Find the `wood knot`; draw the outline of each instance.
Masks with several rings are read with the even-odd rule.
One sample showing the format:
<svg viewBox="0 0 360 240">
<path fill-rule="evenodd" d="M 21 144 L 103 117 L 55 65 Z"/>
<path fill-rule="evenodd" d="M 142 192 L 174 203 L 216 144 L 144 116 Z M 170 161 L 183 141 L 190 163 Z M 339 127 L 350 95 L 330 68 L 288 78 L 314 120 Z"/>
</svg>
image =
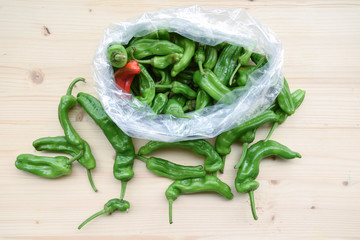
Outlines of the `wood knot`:
<svg viewBox="0 0 360 240">
<path fill-rule="evenodd" d="M 34 69 L 30 71 L 29 76 L 30 80 L 35 84 L 41 84 L 44 80 L 44 73 L 40 70 L 42 69 Z"/>
<path fill-rule="evenodd" d="M 76 113 L 75 121 L 77 122 L 81 122 L 83 120 L 85 113 L 86 112 L 82 109 L 77 115 Z"/>
<path fill-rule="evenodd" d="M 49 28 L 44 25 L 43 28 L 43 35 L 46 36 L 50 35 L 51 33 L 49 29 Z"/>
<path fill-rule="evenodd" d="M 279 183 L 279 181 L 277 180 L 270 180 L 270 183 L 274 185 L 280 184 Z"/>
</svg>

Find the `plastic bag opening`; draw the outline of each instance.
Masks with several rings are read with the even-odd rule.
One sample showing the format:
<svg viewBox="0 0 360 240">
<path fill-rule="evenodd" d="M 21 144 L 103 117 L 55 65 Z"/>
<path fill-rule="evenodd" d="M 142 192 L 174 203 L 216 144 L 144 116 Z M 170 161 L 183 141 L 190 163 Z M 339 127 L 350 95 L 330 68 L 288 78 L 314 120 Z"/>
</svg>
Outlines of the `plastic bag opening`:
<svg viewBox="0 0 360 240">
<path fill-rule="evenodd" d="M 244 9 L 218 9 L 202 8 L 198 6 L 190 6 L 145 13 L 140 17 L 126 22 L 114 23 L 105 29 L 105 33 L 97 48 L 93 61 L 92 70 L 96 85 L 96 91 L 105 110 L 112 120 L 130 137 L 151 140 L 167 142 L 212 138 L 245 122 L 259 115 L 274 102 L 283 85 L 283 50 L 280 42 L 272 31 L 253 18 Z M 266 55 L 268 63 L 251 74 L 245 87 L 231 92 L 224 97 L 230 104 L 225 104 L 222 100 L 214 105 L 201 110 L 188 113 L 191 117 L 190 119 L 176 118 L 166 114 L 156 115 L 150 107 L 128 94 L 120 91 L 116 86 L 114 80 L 114 73 L 106 55 L 108 46 L 114 43 L 127 44 L 133 36 L 142 36 L 162 28 L 179 34 L 201 43 L 213 46 L 223 42 L 241 46 L 254 52 Z"/>
</svg>

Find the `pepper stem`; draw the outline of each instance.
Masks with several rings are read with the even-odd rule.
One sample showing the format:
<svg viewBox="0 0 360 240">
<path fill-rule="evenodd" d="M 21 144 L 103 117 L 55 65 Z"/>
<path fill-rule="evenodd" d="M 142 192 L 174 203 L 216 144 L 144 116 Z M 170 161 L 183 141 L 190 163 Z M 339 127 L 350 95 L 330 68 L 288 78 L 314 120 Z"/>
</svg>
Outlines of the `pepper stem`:
<svg viewBox="0 0 360 240">
<path fill-rule="evenodd" d="M 169 224 L 172 224 L 173 223 L 172 218 L 172 206 L 173 200 L 169 200 Z"/>
<path fill-rule="evenodd" d="M 152 60 L 151 59 L 145 60 L 141 60 L 137 59 L 134 57 L 134 53 L 136 49 L 137 48 L 133 47 L 132 48 L 130 52 L 130 57 L 135 60 L 139 63 L 146 64 L 151 64 L 152 62 Z"/>
<path fill-rule="evenodd" d="M 94 214 L 88 218 L 82 223 L 78 226 L 79 231 L 85 224 L 86 224 L 90 221 L 97 217 L 106 213 L 105 209 L 102 210 Z"/>
<path fill-rule="evenodd" d="M 243 147 L 241 156 L 238 162 L 235 166 L 234 168 L 236 169 L 239 168 L 244 160 L 247 153 L 248 147 L 249 144 L 247 143 L 243 143 Z"/>
<path fill-rule="evenodd" d="M 125 60 L 126 58 L 126 56 L 120 51 L 116 51 L 118 52 L 114 52 L 112 55 L 113 60 L 120 62 Z"/>
<path fill-rule="evenodd" d="M 72 81 L 69 86 L 67 90 L 66 96 L 67 95 L 71 95 L 72 91 L 72 90 L 74 86 L 77 82 L 81 81 L 85 82 L 85 79 L 80 77 L 81 78 L 77 78 Z"/>
<path fill-rule="evenodd" d="M 146 163 L 148 159 L 149 158 L 144 157 L 140 155 L 136 155 L 136 158 Z"/>
<path fill-rule="evenodd" d="M 90 169 L 87 169 L 87 173 L 89 181 L 91 185 L 91 186 L 96 193 L 98 191 L 94 184 L 91 173 Z"/>
<path fill-rule="evenodd" d="M 127 183 L 127 181 L 123 181 L 122 179 L 121 183 L 121 187 L 120 200 L 122 201 L 125 195 Z"/>
<path fill-rule="evenodd" d="M 160 85 L 162 84 L 156 84 L 155 87 L 157 88 L 161 88 L 159 89 L 164 88 L 172 88 L 173 87 L 172 84 Z"/>
<path fill-rule="evenodd" d="M 231 86 L 236 73 L 239 69 L 241 65 L 240 62 L 233 72 L 229 80 L 229 85 Z"/>
<path fill-rule="evenodd" d="M 225 163 L 226 159 L 226 155 L 225 155 L 221 156 L 221 157 L 223 164 L 222 168 L 219 170 L 221 174 L 222 173 L 224 172 Z"/>
<path fill-rule="evenodd" d="M 250 191 L 248 192 L 250 199 L 252 213 L 254 220 L 258 220 L 257 214 L 256 213 L 255 204 L 254 195 L 254 191 Z"/>
<path fill-rule="evenodd" d="M 274 123 L 268 134 L 265 139 L 264 142 L 268 141 L 276 128 L 279 124 L 278 122 L 274 122 Z"/>
<path fill-rule="evenodd" d="M 201 74 L 204 75 L 205 75 L 205 72 L 204 72 L 202 64 L 204 64 L 200 61 L 199 60 L 198 65 L 199 69 Z"/>
<path fill-rule="evenodd" d="M 83 156 L 83 151 L 81 150 L 78 154 L 74 156 L 67 161 L 67 164 L 71 164 L 75 161 L 79 159 Z"/>
</svg>

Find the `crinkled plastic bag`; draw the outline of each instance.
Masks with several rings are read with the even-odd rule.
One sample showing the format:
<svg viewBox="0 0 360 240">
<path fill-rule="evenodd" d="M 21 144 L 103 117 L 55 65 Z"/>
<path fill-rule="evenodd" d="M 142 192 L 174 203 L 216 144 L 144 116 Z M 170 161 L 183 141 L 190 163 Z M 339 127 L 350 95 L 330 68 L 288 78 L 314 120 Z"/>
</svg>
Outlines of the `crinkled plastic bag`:
<svg viewBox="0 0 360 240">
<path fill-rule="evenodd" d="M 93 73 L 99 98 L 106 112 L 119 127 L 128 135 L 135 138 L 168 142 L 187 140 L 212 138 L 245 122 L 255 117 L 261 113 L 273 103 L 282 87 L 283 81 L 283 52 L 280 41 L 276 37 L 273 32 L 252 17 L 244 9 L 210 9 L 191 6 L 192 7 L 175 8 L 146 13 L 136 19 L 125 22 L 111 24 L 106 30 L 93 59 Z M 198 111 L 187 113 L 192 119 L 177 118 L 167 114 L 156 115 L 150 107 L 130 95 L 119 90 L 116 86 L 114 80 L 114 73 L 106 55 L 108 46 L 114 43 L 127 44 L 133 36 L 142 36 L 160 29 L 166 29 L 170 32 L 174 32 L 201 43 L 214 46 L 223 42 L 241 46 L 254 52 L 266 55 L 268 63 L 250 75 L 245 88 L 235 90 L 229 93 L 216 104 Z"/>
</svg>

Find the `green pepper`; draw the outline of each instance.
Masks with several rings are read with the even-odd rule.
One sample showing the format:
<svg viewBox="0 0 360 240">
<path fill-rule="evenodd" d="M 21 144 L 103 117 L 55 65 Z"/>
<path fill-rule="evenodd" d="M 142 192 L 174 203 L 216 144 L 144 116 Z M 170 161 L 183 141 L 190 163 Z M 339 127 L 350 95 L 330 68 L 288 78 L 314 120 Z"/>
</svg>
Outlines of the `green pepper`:
<svg viewBox="0 0 360 240">
<path fill-rule="evenodd" d="M 192 140 L 173 142 L 168 142 L 150 141 L 145 145 L 140 148 L 138 152 L 139 155 L 147 155 L 151 153 L 156 150 L 166 147 L 177 147 L 186 148 L 197 154 L 205 157 L 204 166 L 205 171 L 210 172 L 215 172 L 223 168 L 223 163 L 221 158 L 215 150 L 213 146 L 207 141 L 203 139 L 198 139 L 196 140 Z"/>
<path fill-rule="evenodd" d="M 192 100 L 187 100 L 184 107 L 183 106 L 183 110 L 184 112 L 188 111 L 192 111 L 195 110 L 195 101 L 194 99 Z"/>
<path fill-rule="evenodd" d="M 140 39 L 153 39 L 166 40 L 170 41 L 170 35 L 168 31 L 164 29 L 160 30 L 158 30 L 150 33 L 141 37 L 135 37 L 130 40 L 128 44 L 128 46 L 132 45 L 132 44 Z"/>
<path fill-rule="evenodd" d="M 173 82 L 167 85 L 162 85 L 164 84 L 159 85 L 155 85 L 156 88 L 166 89 L 170 89 L 170 91 L 176 94 L 180 94 L 184 96 L 188 99 L 195 99 L 197 94 L 197 93 L 188 86 L 187 85 L 177 81 L 173 81 Z"/>
<path fill-rule="evenodd" d="M 107 56 L 110 62 L 111 66 L 112 66 L 115 68 L 121 68 L 125 66 L 127 62 L 128 56 L 126 50 L 123 45 L 119 44 L 114 44 L 109 46 L 107 52 Z"/>
<path fill-rule="evenodd" d="M 152 77 L 145 67 L 141 64 L 139 64 L 141 71 L 139 75 L 139 81 L 140 95 L 142 96 L 136 96 L 136 98 L 142 102 L 147 104 L 150 106 L 155 96 L 155 85 L 154 81 Z"/>
<path fill-rule="evenodd" d="M 216 151 L 221 155 L 226 155 L 230 153 L 231 151 L 231 145 L 242 135 L 248 131 L 258 127 L 268 122 L 274 122 L 278 120 L 279 116 L 272 111 L 270 110 L 265 110 L 262 114 L 232 129 L 222 133 L 216 138 L 215 145 Z"/>
<path fill-rule="evenodd" d="M 240 166 L 238 170 L 237 175 L 235 180 L 235 184 L 236 190 L 240 193 L 248 193 L 250 197 L 252 213 L 255 220 L 257 220 L 257 215 L 256 215 L 254 199 L 253 192 L 259 187 L 259 183 L 255 180 L 259 173 L 259 167 L 261 159 L 269 156 L 274 155 L 287 159 L 292 159 L 296 157 L 301 158 L 300 154 L 291 150 L 285 146 L 275 141 L 270 140 L 268 141 L 260 141 L 252 145 L 249 149 L 244 160 Z"/>
<path fill-rule="evenodd" d="M 20 154 L 17 158 L 15 164 L 16 167 L 21 170 L 26 171 L 35 175 L 46 178 L 57 178 L 64 175 L 68 175 L 71 173 L 72 169 L 71 163 L 77 159 L 70 159 L 66 157 L 62 156 L 51 157 L 43 156 L 38 156 L 30 154 Z"/>
<path fill-rule="evenodd" d="M 195 52 L 195 43 L 193 40 L 180 36 L 179 36 L 175 39 L 177 40 L 176 43 L 181 47 L 184 49 L 183 57 L 180 60 L 180 61 L 174 64 L 171 70 L 171 76 L 174 77 L 186 68 L 190 63 L 193 56 Z"/>
<path fill-rule="evenodd" d="M 154 73 L 156 77 L 160 78 L 160 81 L 157 81 L 156 85 L 167 85 L 171 84 L 172 80 L 171 75 L 170 77 L 170 72 L 166 69 L 161 70 L 156 68 L 152 68 L 152 72 Z M 168 90 L 166 89 L 157 88 L 156 91 L 157 92 L 165 92 Z"/>
<path fill-rule="evenodd" d="M 255 140 L 255 136 L 257 129 L 258 128 L 254 128 L 254 129 L 249 130 L 239 137 L 238 140 L 242 143 L 243 143 L 241 156 L 238 162 L 235 166 L 234 168 L 239 168 L 241 164 L 245 158 L 245 156 L 246 156 L 249 144 Z"/>
<path fill-rule="evenodd" d="M 89 145 L 86 141 L 81 138 L 72 126 L 68 116 L 70 109 L 75 106 L 76 102 L 76 98 L 71 94 L 74 86 L 77 82 L 86 80 L 83 78 L 77 78 L 71 82 L 67 90 L 66 95 L 62 96 L 58 108 L 58 117 L 61 125 L 64 131 L 67 142 L 79 149 L 83 150 L 83 156 L 77 161 L 87 169 L 87 173 L 89 181 L 95 193 L 97 190 L 93 182 L 91 174 L 91 170 L 96 167 L 96 162 L 94 157 L 92 154 L 91 149 Z"/>
<path fill-rule="evenodd" d="M 252 54 L 253 53 L 246 49 L 242 49 L 244 50 L 239 57 L 238 61 L 238 65 L 233 72 L 229 80 L 229 85 L 232 85 L 233 81 L 233 79 L 241 66 L 246 65 L 249 63 Z M 239 79 L 237 80 L 239 86 L 245 86 L 247 81 L 247 77 L 245 81 L 243 80 L 245 79 Z M 241 81 L 240 84 L 238 81 Z"/>
<path fill-rule="evenodd" d="M 184 107 L 187 100 L 183 95 L 177 94 L 175 94 L 170 98 L 175 100 L 181 105 L 179 106 Z"/>
<path fill-rule="evenodd" d="M 214 46 L 214 47 L 217 51 L 221 51 L 222 50 L 229 45 L 231 45 L 225 42 L 223 42 L 219 44 Z"/>
<path fill-rule="evenodd" d="M 279 117 L 278 121 L 274 122 L 274 123 L 267 136 L 264 141 L 267 141 L 271 136 L 274 131 L 278 125 L 284 123 L 287 118 L 289 115 L 280 108 L 278 109 L 275 112 Z M 292 102 L 293 100 L 295 110 L 301 105 L 305 97 L 305 93 L 306 93 L 304 90 L 298 89 L 291 94 Z"/>
<path fill-rule="evenodd" d="M 196 72 L 192 70 L 185 70 L 181 72 L 176 76 L 176 78 L 179 82 L 181 79 L 186 80 L 188 80 L 190 84 L 191 81 L 192 83 L 194 73 Z"/>
<path fill-rule="evenodd" d="M 218 55 L 216 48 L 208 45 L 206 46 L 205 47 L 205 61 L 203 65 L 204 68 L 213 69 L 215 66 L 217 61 Z"/>
<path fill-rule="evenodd" d="M 206 173 L 202 166 L 186 166 L 173 163 L 164 159 L 153 157 L 148 158 L 138 155 L 137 154 L 137 158 L 142 161 L 146 163 L 146 167 L 152 172 L 160 176 L 161 176 L 176 180 L 181 180 L 190 178 L 203 177 L 207 174 Z"/>
<path fill-rule="evenodd" d="M 260 68 L 266 64 L 267 62 L 266 56 L 256 53 L 252 53 L 251 58 L 252 61 L 256 64 L 257 68 Z"/>
<path fill-rule="evenodd" d="M 134 51 L 131 51 L 130 56 L 139 63 L 144 64 L 149 64 L 155 68 L 162 69 L 164 69 L 168 67 L 168 66 L 177 62 L 182 58 L 183 54 L 178 53 L 174 53 L 162 56 L 155 56 L 150 59 L 142 60 L 136 59 L 133 54 Z M 132 50 L 136 50 L 134 46 Z"/>
<path fill-rule="evenodd" d="M 181 47 L 167 40 L 147 39 L 139 39 L 128 47 L 127 46 L 126 50 L 129 56 L 134 47 L 136 49 L 133 54 L 133 56 L 137 59 L 143 59 L 143 58 L 155 55 L 167 55 L 175 53 L 184 53 L 184 48 Z"/>
<path fill-rule="evenodd" d="M 132 139 L 121 130 L 112 120 L 106 113 L 99 100 L 87 93 L 80 92 L 77 96 L 77 100 L 82 106 L 89 115 L 101 129 L 108 140 L 116 151 L 116 155 L 113 169 L 113 173 L 115 178 L 121 181 L 121 190 L 120 199 L 124 198 L 126 186 L 128 181 L 134 176 L 133 168 L 133 164 L 135 157 L 135 152 L 133 144 Z"/>
<path fill-rule="evenodd" d="M 164 114 L 169 114 L 177 118 L 191 118 L 191 116 L 185 114 L 181 105 L 174 99 L 169 99 L 166 105 L 165 106 L 164 110 Z"/>
<path fill-rule="evenodd" d="M 257 68 L 259 67 L 250 65 L 251 66 L 243 66 L 239 68 L 238 72 L 238 76 L 236 81 L 238 86 L 245 86 L 248 80 L 250 74 L 256 70 L 259 69 Z"/>
<path fill-rule="evenodd" d="M 206 107 L 211 105 L 212 103 L 212 99 L 209 94 L 208 94 L 202 89 L 201 89 L 197 92 L 196 103 L 195 109 L 198 110 Z"/>
<path fill-rule="evenodd" d="M 194 83 L 198 84 L 201 89 L 202 89 L 211 96 L 214 100 L 219 101 L 223 96 L 231 91 L 231 90 L 221 83 L 215 74 L 209 69 L 204 69 L 205 74 L 201 74 L 201 72 L 200 71 L 196 71 L 193 76 L 193 79 Z"/>
<path fill-rule="evenodd" d="M 224 85 L 226 85 L 229 81 L 236 67 L 237 62 L 239 57 L 241 53 L 242 47 L 233 45 L 227 45 L 222 51 L 213 70 L 214 74 L 218 77 L 219 81 Z"/>
<path fill-rule="evenodd" d="M 193 178 L 182 180 L 177 180 L 169 186 L 165 193 L 166 197 L 169 202 L 169 223 L 172 224 L 172 203 L 177 199 L 180 194 L 187 194 L 201 192 L 214 192 L 218 193 L 226 198 L 230 200 L 233 198 L 233 193 L 232 195 L 231 189 L 228 185 L 215 176 L 209 175 L 199 178 Z"/>
<path fill-rule="evenodd" d="M 130 204 L 128 201 L 115 198 L 110 200 L 104 205 L 104 209 L 94 214 L 88 218 L 81 224 L 78 227 L 78 229 L 80 229 L 86 224 L 90 221 L 99 216 L 104 214 L 109 215 L 111 215 L 113 212 L 118 211 L 124 212 L 128 210 L 130 208 Z"/>
<path fill-rule="evenodd" d="M 200 71 L 203 75 L 204 73 L 203 68 L 203 64 L 205 61 L 205 54 L 204 47 L 201 45 L 200 45 L 195 53 L 194 58 L 196 64 L 197 62 Z"/>
<path fill-rule="evenodd" d="M 282 89 L 277 97 L 277 102 L 280 108 L 289 115 L 291 115 L 295 112 L 295 108 L 294 103 L 292 99 L 290 89 L 288 83 L 284 77 L 284 82 L 283 87 Z"/>
<path fill-rule="evenodd" d="M 70 109 L 74 107 L 76 103 L 76 99 L 75 97 L 71 95 L 72 90 L 74 86 L 77 82 L 82 81 L 84 82 L 86 80 L 83 78 L 76 78 L 76 79 L 72 81 L 68 88 L 66 95 L 62 96 L 58 107 L 58 115 L 60 123 L 64 131 L 65 135 L 66 138 L 69 143 L 80 148 L 82 148 L 83 139 L 80 137 L 71 124 L 71 123 L 68 116 L 69 112 Z"/>
<path fill-rule="evenodd" d="M 165 107 L 167 102 L 168 102 L 168 96 L 169 92 L 165 93 L 158 93 L 155 97 L 154 99 L 151 107 L 156 114 L 161 114 Z"/>
<path fill-rule="evenodd" d="M 64 136 L 59 136 L 57 137 L 48 137 L 40 138 L 34 141 L 33 144 L 34 148 L 38 151 L 44 151 L 59 152 L 68 154 L 72 156 L 75 156 L 83 152 L 79 149 L 69 143 L 68 142 Z"/>
</svg>

